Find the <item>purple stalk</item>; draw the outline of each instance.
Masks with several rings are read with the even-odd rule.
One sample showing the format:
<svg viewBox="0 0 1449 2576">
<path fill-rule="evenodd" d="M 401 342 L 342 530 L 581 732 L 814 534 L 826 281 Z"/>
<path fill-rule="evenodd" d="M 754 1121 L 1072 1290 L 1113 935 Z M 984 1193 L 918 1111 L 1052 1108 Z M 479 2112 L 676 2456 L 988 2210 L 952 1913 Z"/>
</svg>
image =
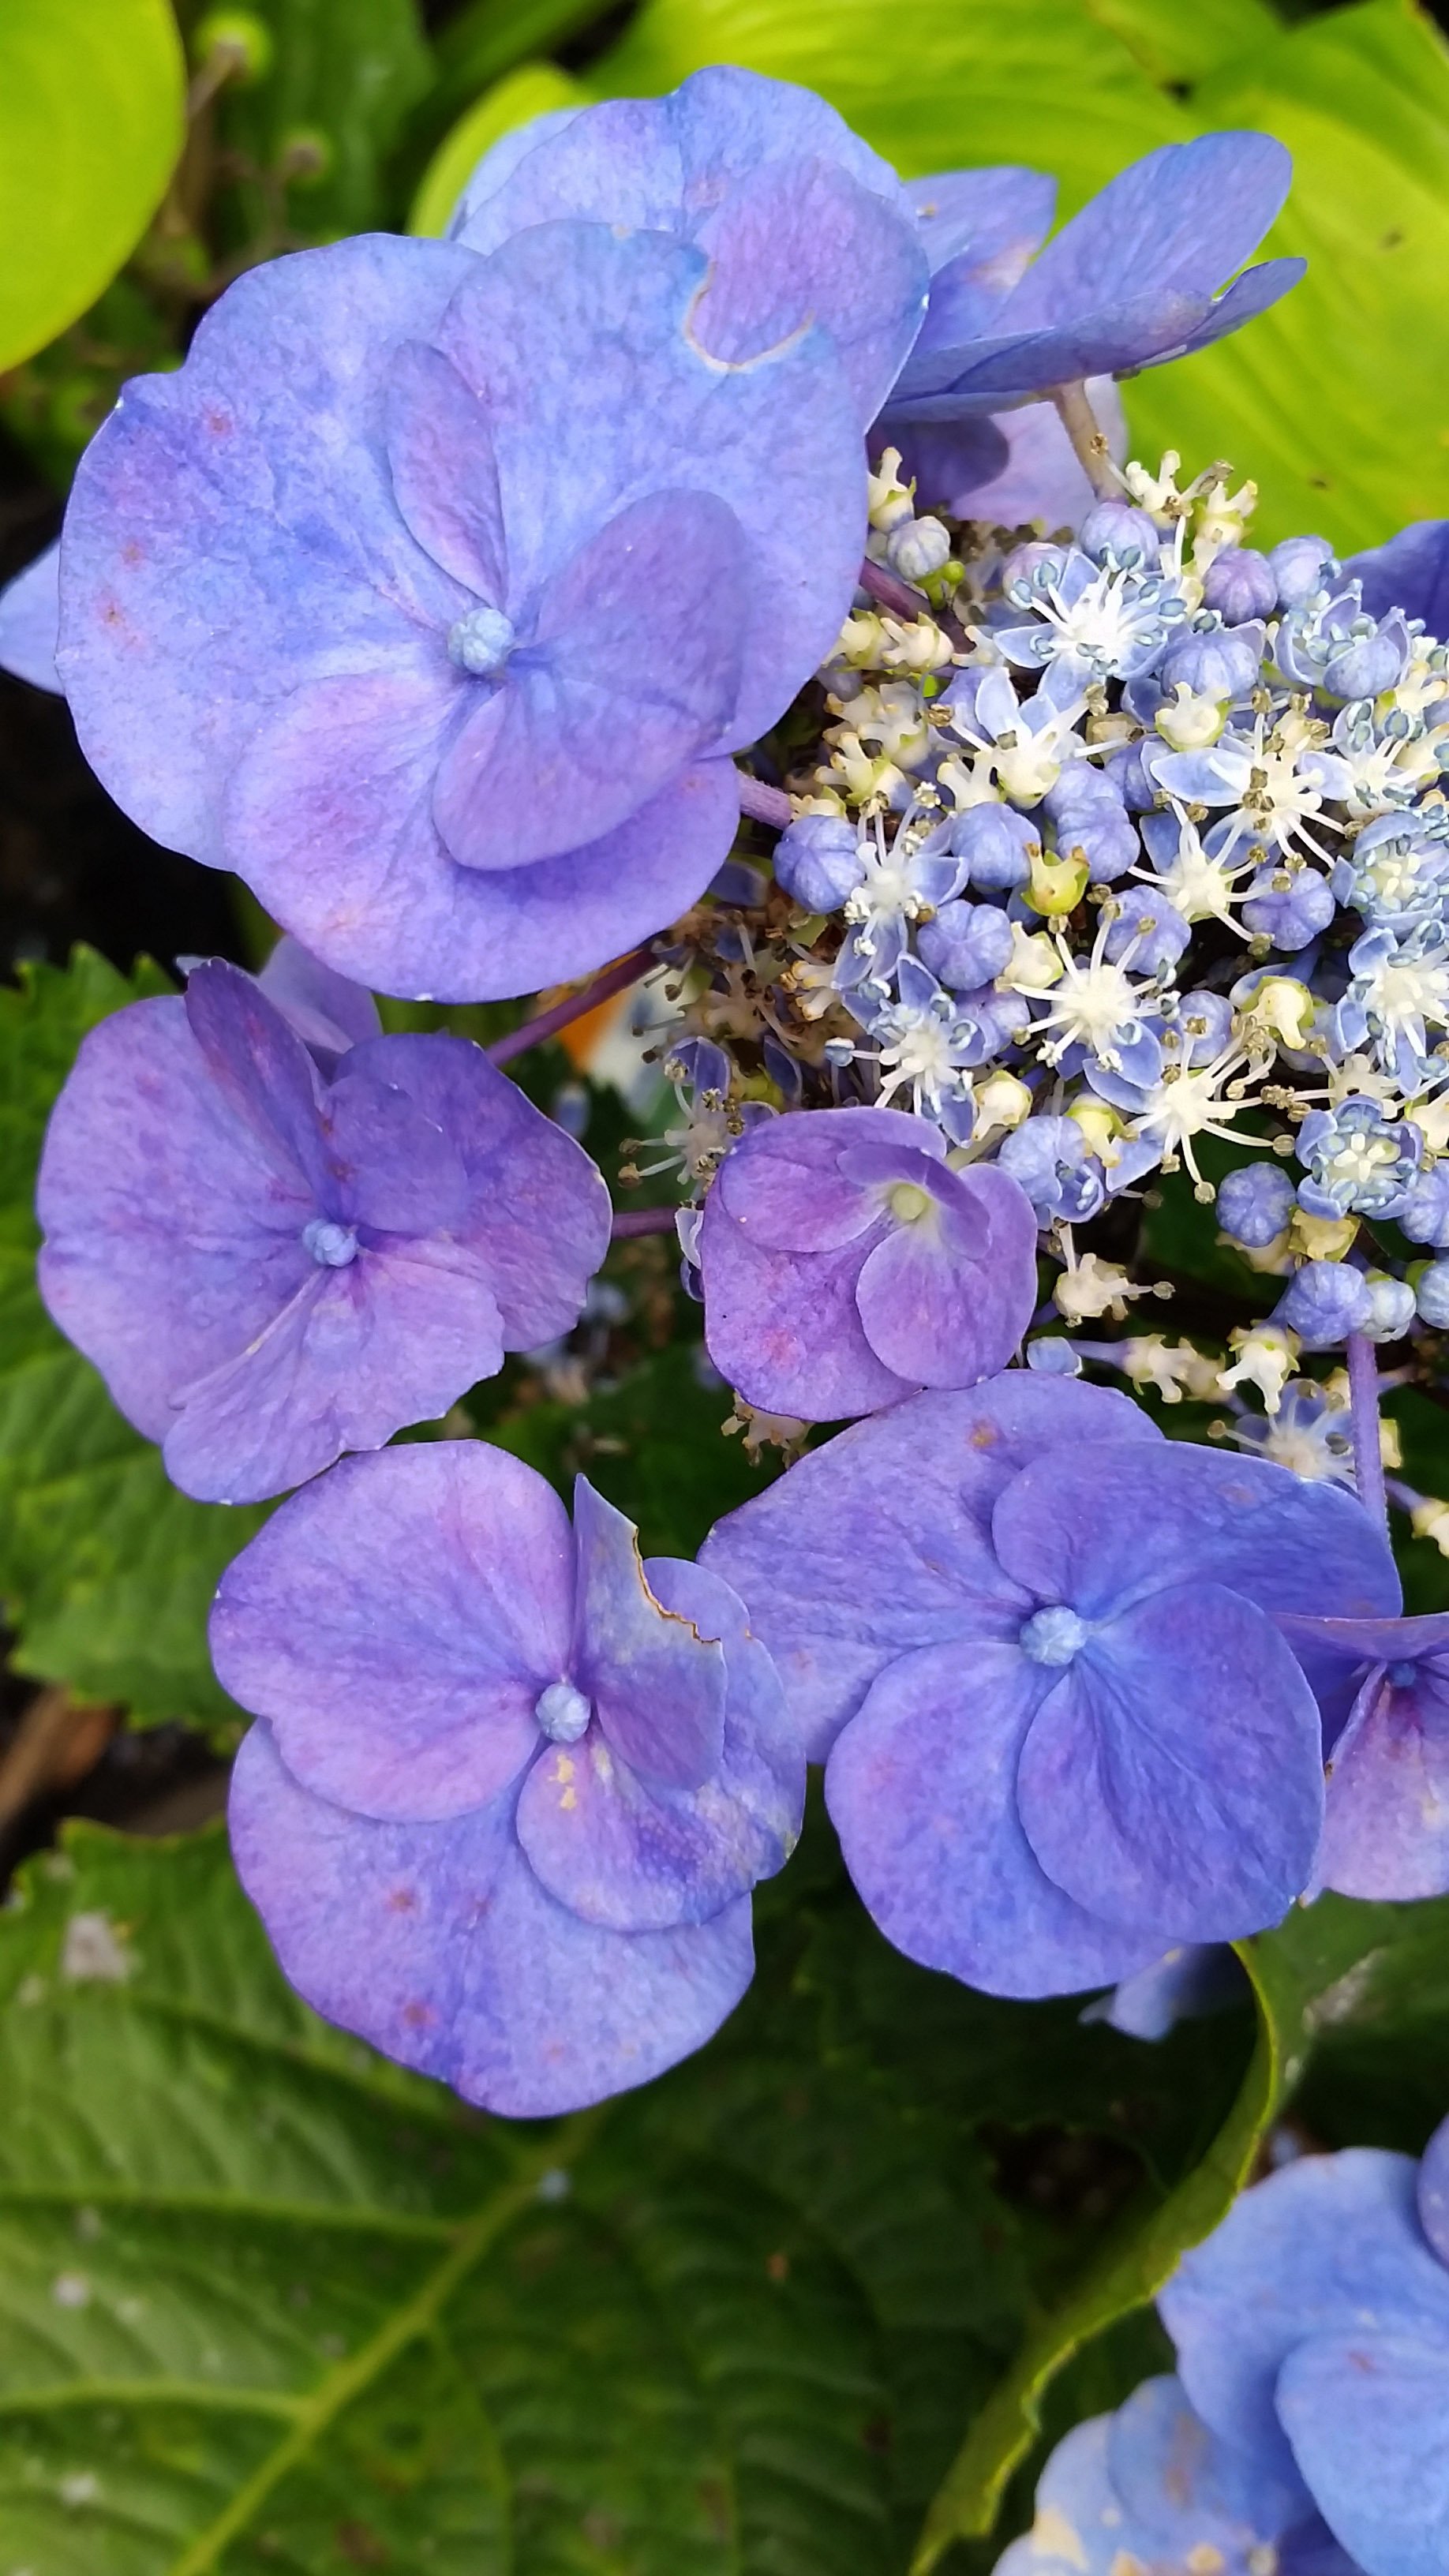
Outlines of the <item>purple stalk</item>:
<svg viewBox="0 0 1449 2576">
<path fill-rule="evenodd" d="M 740 810 L 743 815 L 781 830 L 785 829 L 793 819 L 793 807 L 788 794 L 754 778 L 744 771 L 737 772 Z"/>
<path fill-rule="evenodd" d="M 1386 1529 L 1388 1520 L 1388 1507 L 1379 1436 L 1378 1373 L 1375 1345 L 1363 1334 L 1350 1333 L 1347 1339 L 1348 1371 L 1350 1384 L 1352 1437 L 1356 1484 L 1360 1500 Z"/>
<path fill-rule="evenodd" d="M 880 605 L 912 621 L 932 613 L 930 602 L 923 593 L 883 566 L 867 558 L 862 561 L 859 576 L 860 586 Z"/>
<path fill-rule="evenodd" d="M 639 946 L 577 991 L 484 1049 L 493 1064 L 502 1065 L 548 1038 L 640 979 L 657 961 L 652 942 Z"/>
<path fill-rule="evenodd" d="M 650 1208 L 614 1213 L 611 1231 L 612 1237 L 617 1240 L 674 1230 L 677 1211 L 671 1208 Z"/>
</svg>

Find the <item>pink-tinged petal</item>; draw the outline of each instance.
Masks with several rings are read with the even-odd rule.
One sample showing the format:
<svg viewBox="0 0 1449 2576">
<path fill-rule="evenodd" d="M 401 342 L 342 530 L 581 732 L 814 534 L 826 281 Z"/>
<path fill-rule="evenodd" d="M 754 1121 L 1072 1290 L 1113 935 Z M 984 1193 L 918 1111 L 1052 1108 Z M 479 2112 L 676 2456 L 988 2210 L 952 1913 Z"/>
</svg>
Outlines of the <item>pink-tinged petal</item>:
<svg viewBox="0 0 1449 2576">
<path fill-rule="evenodd" d="M 394 2057 L 451 2085 L 466 2099 L 508 2117 L 544 2117 L 575 2109 L 648 2080 L 702 2045 L 739 2001 L 753 1972 L 749 1901 L 742 1898 L 705 1926 L 634 1936 L 597 1930 L 555 1903 L 537 1883 L 514 1839 L 511 1797 L 446 1823 L 404 1824 L 367 1820 L 307 1792 L 284 1764 L 266 1726 L 246 1737 L 233 1772 L 229 1821 L 238 1871 L 291 1981 L 315 2009 Z"/>
<path fill-rule="evenodd" d="M 510 601 L 530 599 L 558 574 L 625 501 L 682 482 L 725 503 L 741 523 L 749 548 L 749 608 L 742 632 L 742 682 L 723 748 L 739 748 L 768 728 L 829 652 L 852 594 L 865 524 L 865 463 L 859 425 L 842 371 L 824 332 L 808 329 L 781 348 L 737 366 L 712 359 L 698 346 L 693 318 L 709 269 L 702 253 L 657 231 L 623 232 L 605 223 L 538 223 L 508 239 L 461 287 L 435 337 L 467 383 L 487 395 L 510 551 Z"/>
<path fill-rule="evenodd" d="M 701 1560 L 734 1588 L 778 1666 L 809 1760 L 823 1759 L 840 1727 L 858 1709 L 877 1674 L 902 1654 L 927 1645 L 1014 1638 L 1032 1600 L 999 1566 L 991 1540 L 991 1508 L 1004 1488 L 1042 1450 L 1066 1454 L 1079 1441 L 1130 1441 L 1135 1457 L 1157 1449 L 1162 1437 L 1138 1403 L 1113 1391 L 1019 1371 L 972 1390 L 920 1396 L 843 1432 L 793 1465 L 773 1486 L 718 1522 L 705 1542 Z"/>
<path fill-rule="evenodd" d="M 62 540 L 60 669 L 86 756 L 123 809 L 160 841 L 213 864 L 231 864 L 221 822 L 227 782 L 246 743 L 305 679 L 394 668 L 402 657 L 459 682 L 442 653 L 441 631 L 471 603 L 466 592 L 428 558 L 405 527 L 393 496 L 384 440 L 385 383 L 398 348 L 433 329 L 475 261 L 456 246 L 376 235 L 298 253 L 248 271 L 201 321 L 182 369 L 133 381 L 87 450 L 76 475 Z"/>
<path fill-rule="evenodd" d="M 501 1321 L 483 1265 L 467 1247 L 448 1238 L 374 1236 L 344 1268 L 313 1264 L 313 1278 L 263 1332 L 199 1382 L 178 1387 L 163 1453 L 172 1480 L 199 1499 L 237 1503 L 262 1499 L 317 1476 L 346 1450 L 375 1451 L 408 1424 L 438 1419 L 474 1384 L 503 1365 Z"/>
<path fill-rule="evenodd" d="M 1429 2334 L 1370 2327 L 1311 2337 L 1287 2356 L 1276 2386 L 1275 2406 L 1315 2503 L 1364 2576 L 1443 2576 L 1449 2554 L 1449 2328 L 1449 2318 L 1442 2333 Z"/>
<path fill-rule="evenodd" d="M 724 1649 L 718 1640 L 703 1638 L 688 1619 L 666 1612 L 648 1587 L 633 1525 L 581 1477 L 576 1479 L 574 1516 L 578 1574 L 571 1677 L 593 1704 L 609 1747 L 651 1787 L 697 1790 L 718 1771 L 722 1751 L 726 1686 Z"/>
<path fill-rule="evenodd" d="M 1068 1603 L 1087 1618 L 1108 1617 L 1164 1587 L 1204 1580 L 1221 1583 L 1272 1613 L 1328 1608 L 1357 1617 L 1394 1611 L 1401 1593 L 1389 1545 L 1353 1495 L 1325 1485 L 1307 1484 L 1277 1465 L 1172 1442 L 1148 1458 L 1084 1446 L 1030 1468 L 997 1505 L 993 1530 L 1003 1566 L 1043 1600 Z"/>
<path fill-rule="evenodd" d="M 502 1317 L 505 1350 L 533 1349 L 570 1329 L 582 1308 L 589 1280 L 604 1262 L 613 1213 L 606 1185 L 589 1155 L 468 1040 L 437 1034 L 379 1038 L 359 1058 L 360 1067 L 402 1088 L 461 1149 L 470 1191 L 470 1205 L 457 1230 L 485 1275 Z"/>
<path fill-rule="evenodd" d="M 1017 1755 L 1051 1676 L 1009 1645 L 931 1646 L 897 1660 L 876 1680 L 862 1708 L 837 1738 L 826 1766 L 826 1798 L 853 1881 L 879 1927 L 904 1954 L 994 1994 L 1028 1996 L 1075 1991 L 1132 1974 L 1147 1964 L 1160 1945 L 1152 1935 L 1105 1925 L 1077 1904 L 1043 1872 L 1017 1817 L 1015 1791 Z"/>
<path fill-rule="evenodd" d="M 506 546 L 487 411 L 441 353 L 419 341 L 398 349 L 389 371 L 386 399 L 386 445 L 392 490 L 402 517 L 427 555 L 480 600 L 501 608 L 507 583 Z"/>
<path fill-rule="evenodd" d="M 760 169 L 700 223 L 695 237 L 711 261 L 710 280 L 700 300 L 695 327 L 702 348 L 731 363 L 742 363 L 785 343 L 812 322 L 829 332 L 841 360 L 862 429 L 873 420 L 909 354 L 926 310 L 929 275 L 924 249 L 902 209 L 824 158 L 778 162 Z"/>
<path fill-rule="evenodd" d="M 767 1652 L 748 1632 L 742 1605 L 723 1583 L 693 1564 L 653 1558 L 645 1570 L 652 1589 L 668 1610 L 725 1641 L 726 1695 L 721 1761 L 716 1772 L 698 1788 L 650 1788 L 613 1751 L 598 1724 L 573 1744 L 547 1747 L 529 1774 L 520 1798 L 517 1832 L 535 1872 L 552 1895 L 588 1921 L 632 1932 L 709 1919 L 783 1864 L 798 1837 L 805 1783 L 804 1760 L 786 1714 L 782 1687 Z"/>
<path fill-rule="evenodd" d="M 255 980 L 313 1052 L 322 1058 L 336 1058 L 352 1046 L 378 1036 L 381 1024 L 373 994 L 334 972 L 287 934 L 283 934 Z"/>
<path fill-rule="evenodd" d="M 573 1548 L 566 1514 L 549 1485 L 524 1464 L 480 1442 L 416 1444 L 349 1461 L 284 1504 L 224 1575 L 212 1616 L 211 1649 L 218 1676 L 242 1705 L 271 1721 L 290 1770 L 317 1795 L 383 1819 L 446 1819 L 484 1803 L 518 1775 L 540 1742 L 534 1712 L 539 1693 L 566 1670 L 573 1601 Z"/>
<path fill-rule="evenodd" d="M 501 871 L 574 850 L 616 828 L 719 736 L 735 703 L 739 682 L 739 640 L 749 605 L 744 536 L 731 510 L 707 493 L 676 491 L 651 494 L 616 513 L 546 587 L 513 658 L 443 753 L 433 797 L 434 820 L 452 858 L 467 867 Z"/>
<path fill-rule="evenodd" d="M 980 289 L 999 301 L 1018 279 L 1051 226 L 1057 183 L 1050 176 L 1022 166 L 1005 165 L 932 174 L 907 181 L 906 188 L 932 268 L 932 303 L 960 266 Z"/>
<path fill-rule="evenodd" d="M 857 1239 L 880 1216 L 854 1174 L 842 1176 L 841 1155 L 867 1146 L 944 1158 L 945 1144 L 939 1130 L 922 1120 L 894 1110 L 848 1109 L 785 1114 L 753 1129 L 723 1161 L 714 1188 L 730 1218 L 747 1229 L 752 1241 L 774 1251 L 811 1252 L 830 1250 Z"/>
<path fill-rule="evenodd" d="M 416 1234 L 455 1230 L 464 1222 L 471 1194 L 459 1142 L 424 1112 L 407 1090 L 377 1077 L 355 1051 L 326 1096 L 324 1123 L 337 1214 L 349 1224 L 390 1233 Z"/>
<path fill-rule="evenodd" d="M 59 543 L 58 539 L 0 590 L 0 668 L 42 689 L 57 693 L 61 686 L 56 666 L 59 616 Z"/>
<path fill-rule="evenodd" d="M 868 1253 L 856 1286 L 856 1306 L 868 1342 L 878 1358 L 907 1381 L 938 1387 L 967 1385 L 1004 1369 L 1019 1345 L 1036 1304 L 1037 1219 L 1025 1194 L 1009 1175 L 989 1169 L 958 1173 L 940 1168 L 918 1186 L 929 1187 L 933 1206 L 920 1220 L 899 1224 Z"/>
<path fill-rule="evenodd" d="M 301 1236 L 316 1204 L 298 1172 L 210 1084 L 180 997 L 146 1000 L 121 1010 L 89 1033 L 51 1116 L 40 1168 L 36 1207 L 48 1240 L 38 1266 L 42 1293 L 55 1322 L 101 1371 L 118 1407 L 149 1437 L 160 1440 L 174 1421 L 174 1390 L 220 1366 L 285 1308 L 316 1270 Z"/>
<path fill-rule="evenodd" d="M 238 1119 L 248 1125 L 280 1176 L 298 1175 L 318 1197 L 326 1191 L 330 1171 L 322 1127 L 322 1087 L 316 1066 L 295 1029 L 250 976 L 224 960 L 206 962 L 189 975 L 183 1004 L 206 1074 Z"/>
<path fill-rule="evenodd" d="M 1168 1940 L 1230 1940 L 1279 1921 L 1308 1881 L 1321 1826 L 1323 1797 L 1317 1707 L 1296 1662 L 1265 1614 L 1214 1582 L 1161 1592 L 1092 1633 L 1067 1671 L 1044 1666 L 1054 1681 L 1024 1743 L 1016 1784 L 1021 1821 L 1038 1859 L 1054 1881 L 1098 1918 Z"/>
<path fill-rule="evenodd" d="M 713 1190 L 706 1201 L 697 1250 L 705 1303 L 705 1338 L 711 1361 L 737 1393 L 753 1405 L 806 1420 L 831 1420 L 881 1409 L 914 1392 L 913 1382 L 896 1376 L 871 1351 L 854 1300 L 861 1253 L 856 1241 L 808 1258 L 756 1244 L 745 1225 L 735 1223 Z"/>
<path fill-rule="evenodd" d="M 583 850 L 527 868 L 497 873 L 457 867 L 443 847 L 431 815 L 432 786 L 441 747 L 455 718 L 431 684 L 404 676 L 319 684 L 298 692 L 238 765 L 227 822 L 236 863 L 270 912 L 339 972 L 383 991 L 450 1001 L 511 997 L 591 971 L 672 920 L 700 895 L 729 851 L 738 822 L 738 787 L 732 764 L 718 759 L 686 771 L 621 828 Z"/>
<path fill-rule="evenodd" d="M 1274 2393 L 1285 2360 L 1308 2337 L 1373 2326 L 1386 2331 L 1449 2333 L 1449 2274 L 1423 2238 L 1415 2205 L 1416 2169 L 1410 2157 L 1367 2149 L 1351 2149 L 1329 2156 L 1305 2156 L 1244 2192 L 1210 2238 L 1186 2254 L 1158 2299 L 1162 2318 L 1177 2347 L 1179 2371 L 1195 2409 L 1223 2439 L 1241 2448 L 1269 2450 L 1283 2474 L 1292 2475 L 1295 2461 L 1287 2439 L 1277 2434 Z"/>
<path fill-rule="evenodd" d="M 1315 1875 L 1316 1885 L 1366 1900 L 1401 1901 L 1449 1894 L 1449 1657 L 1404 1668 L 1406 1677 L 1395 1681 L 1379 1666 L 1366 1679 L 1332 1754 L 1324 1830 Z"/>
</svg>

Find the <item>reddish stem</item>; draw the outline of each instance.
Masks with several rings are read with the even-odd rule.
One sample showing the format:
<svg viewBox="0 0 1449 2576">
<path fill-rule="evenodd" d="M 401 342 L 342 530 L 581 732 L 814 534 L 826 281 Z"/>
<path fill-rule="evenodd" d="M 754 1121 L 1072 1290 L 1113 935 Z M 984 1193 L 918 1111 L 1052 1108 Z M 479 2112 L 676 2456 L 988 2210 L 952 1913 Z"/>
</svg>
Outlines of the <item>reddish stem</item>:
<svg viewBox="0 0 1449 2576">
<path fill-rule="evenodd" d="M 610 998 L 634 984 L 656 961 L 652 941 L 635 949 L 577 991 L 493 1043 L 484 1051 L 495 1065 L 503 1065 L 530 1048 L 545 1041 Z"/>
<path fill-rule="evenodd" d="M 913 621 L 932 612 L 930 603 L 924 594 L 887 569 L 866 557 L 860 566 L 859 583 L 878 604 Z"/>
<path fill-rule="evenodd" d="M 677 1210 L 670 1208 L 651 1208 L 614 1213 L 610 1234 L 615 1240 L 674 1231 Z"/>
</svg>

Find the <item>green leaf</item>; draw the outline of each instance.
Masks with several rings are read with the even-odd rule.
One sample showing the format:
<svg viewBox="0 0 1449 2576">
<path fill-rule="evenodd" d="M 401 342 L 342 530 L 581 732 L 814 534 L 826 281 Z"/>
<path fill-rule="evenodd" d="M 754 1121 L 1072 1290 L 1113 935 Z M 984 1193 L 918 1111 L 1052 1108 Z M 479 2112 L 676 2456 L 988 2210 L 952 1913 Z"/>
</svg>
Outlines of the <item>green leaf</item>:
<svg viewBox="0 0 1449 2576">
<path fill-rule="evenodd" d="M 1092 16 L 1123 43 L 1154 80 L 1166 86 L 1191 86 L 1223 62 L 1278 37 L 1282 20 L 1267 0 L 1199 0 L 1191 10 L 1182 9 L 1177 0 L 1088 0 Z"/>
<path fill-rule="evenodd" d="M 162 197 L 183 142 L 184 62 L 169 0 L 6 0 L 0 15 L 0 371 L 13 367 L 67 327 L 93 302 L 132 250 Z"/>
<path fill-rule="evenodd" d="M 970 2135 L 852 2051 L 822 2053 L 808 1984 L 796 1973 L 793 1911 L 766 1921 L 757 1987 L 719 2041 L 647 2091 L 550 2127 L 489 2122 L 315 2020 L 283 1984 L 215 1832 L 171 1846 L 137 1845 L 84 1826 L 26 1874 L 19 1908 L 0 1916 L 0 2266 L 0 2518 L 10 2561 L 60 2576 L 346 2576 L 360 2567 L 482 2576 L 896 2576 L 960 2415 L 987 2387 L 1019 2329 L 1021 2281 L 1012 2217 L 992 2195 Z"/>
<path fill-rule="evenodd" d="M 465 0 L 465 5 L 448 18 L 434 39 L 439 76 L 427 109 L 451 117 L 471 103 L 480 103 L 483 92 L 519 66 L 533 66 L 537 57 L 562 44 L 605 14 L 599 0 Z"/>
<path fill-rule="evenodd" d="M 50 1323 L 35 1285 L 34 1183 L 45 1121 L 86 1029 L 134 998 L 171 989 L 159 970 L 144 961 L 130 982 L 89 949 L 77 949 L 71 968 L 27 967 L 20 989 L 0 989 L 0 1596 L 16 1638 L 13 1665 L 37 1679 L 64 1683 L 83 1699 L 123 1703 L 142 1723 L 182 1716 L 222 1725 L 238 1714 L 213 1677 L 206 1648 L 206 1616 L 219 1573 L 265 1518 L 265 1512 L 195 1504 L 168 1483 L 157 1451 L 118 1415 L 99 1377 Z"/>
<path fill-rule="evenodd" d="M 1338 2051 L 1356 2044 L 1389 2053 L 1420 2043 L 1435 2074 L 1419 2090 L 1437 2097 L 1439 2109 L 1419 2122 L 1417 2100 L 1409 2114 L 1410 2143 L 1418 2147 L 1442 2109 L 1444 2070 L 1449 2063 L 1449 1899 L 1419 1905 L 1368 1905 L 1328 1896 L 1238 1949 L 1252 1981 L 1258 2012 L 1258 2043 L 1237 2099 L 1206 2155 L 1145 2219 L 1132 2208 L 1068 2296 L 1032 2332 L 1012 2369 L 978 2417 L 930 2508 L 913 2564 L 913 2576 L 928 2576 L 954 2541 L 990 2533 L 1007 2483 L 1041 2428 L 1043 2398 L 1058 2373 L 1092 2340 L 1156 2297 L 1183 2253 L 1215 2228 L 1252 2175 L 1263 2135 L 1308 2073 L 1316 2043 L 1327 2033 Z"/>
<path fill-rule="evenodd" d="M 1136 444 L 1151 457 L 1171 445 L 1196 465 L 1222 455 L 1259 482 L 1262 499 L 1254 538 L 1267 543 L 1296 530 L 1320 530 L 1342 551 L 1378 543 L 1407 521 L 1449 511 L 1449 348 L 1437 323 L 1449 261 L 1449 46 L 1411 0 L 1371 0 L 1313 19 L 1223 68 L 1193 98 L 1192 113 L 1206 125 L 1260 127 L 1277 135 L 1295 155 L 1292 194 L 1267 250 L 1308 257 L 1309 274 L 1277 307 L 1218 348 L 1140 379 L 1127 396 Z"/>
<path fill-rule="evenodd" d="M 275 238 L 277 185 L 285 186 L 288 247 L 298 239 L 320 241 L 388 225 L 401 210 L 393 204 L 387 165 L 413 107 L 430 85 L 433 66 L 413 0 L 248 0 L 253 13 L 265 22 L 275 41 L 272 65 L 254 85 L 226 91 L 219 104 L 218 129 L 225 146 L 255 168 L 238 188 L 244 237 L 251 246 L 283 247 Z M 289 154 L 299 143 L 314 154 L 315 174 L 286 184 Z"/>
<path fill-rule="evenodd" d="M 416 236 L 442 236 L 459 195 L 476 164 L 501 136 L 536 116 L 555 109 L 587 103 L 588 94 L 580 84 L 548 62 L 531 62 L 510 73 L 470 106 L 442 141 L 425 171 L 409 215 L 408 230 Z"/>
</svg>

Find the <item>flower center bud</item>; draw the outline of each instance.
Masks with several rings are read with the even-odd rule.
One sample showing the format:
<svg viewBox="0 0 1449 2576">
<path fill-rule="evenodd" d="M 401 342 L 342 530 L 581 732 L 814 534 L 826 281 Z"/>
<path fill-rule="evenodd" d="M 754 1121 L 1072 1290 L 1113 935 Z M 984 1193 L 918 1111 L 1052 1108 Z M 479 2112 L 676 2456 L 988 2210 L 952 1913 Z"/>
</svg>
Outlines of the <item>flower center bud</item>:
<svg viewBox="0 0 1449 2576">
<path fill-rule="evenodd" d="M 313 1218 L 303 1229 L 302 1240 L 307 1250 L 319 1265 L 334 1268 L 346 1268 L 355 1258 L 359 1248 L 355 1231 L 350 1227 L 321 1218 Z"/>
<path fill-rule="evenodd" d="M 450 658 L 457 667 L 473 676 L 496 678 L 503 673 L 516 640 L 515 628 L 505 613 L 491 606 L 479 605 L 457 620 L 448 631 L 447 647 Z"/>
<path fill-rule="evenodd" d="M 1067 1605 L 1052 1605 L 1035 1612 L 1024 1624 L 1018 1636 L 1019 1648 L 1031 1659 L 1048 1666 L 1063 1666 L 1071 1662 L 1090 1634 L 1090 1625 Z"/>
<path fill-rule="evenodd" d="M 551 1742 L 569 1744 L 579 1741 L 588 1728 L 592 1714 L 590 1701 L 571 1683 L 562 1680 L 548 1685 L 540 1695 L 535 1706 L 536 1721 L 542 1734 Z"/>
<path fill-rule="evenodd" d="M 929 1194 L 917 1184 L 899 1181 L 886 1191 L 886 1201 L 892 1215 L 899 1224 L 908 1225 L 919 1222 L 930 1210 L 932 1202 Z"/>
</svg>

